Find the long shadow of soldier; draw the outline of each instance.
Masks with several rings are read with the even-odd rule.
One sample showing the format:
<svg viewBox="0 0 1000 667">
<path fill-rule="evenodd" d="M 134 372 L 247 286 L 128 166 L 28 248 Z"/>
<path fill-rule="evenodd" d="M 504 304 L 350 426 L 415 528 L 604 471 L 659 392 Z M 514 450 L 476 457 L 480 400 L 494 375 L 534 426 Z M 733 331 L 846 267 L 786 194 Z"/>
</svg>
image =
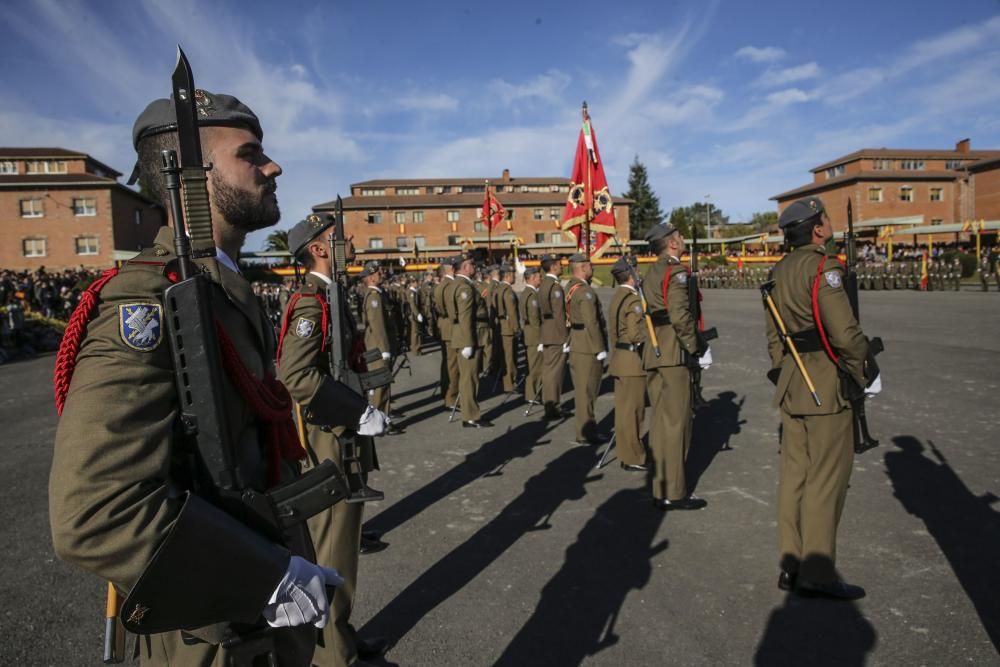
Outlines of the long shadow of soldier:
<svg viewBox="0 0 1000 667">
<path fill-rule="evenodd" d="M 593 464 L 593 451 L 586 447 L 574 447 L 567 450 L 526 482 L 522 493 L 504 507 L 496 517 L 423 573 L 374 616 L 360 631 L 363 635 L 384 635 L 396 642 L 407 634 L 419 621 L 485 571 L 527 532 L 550 528 L 549 520 L 564 502 L 581 498 L 585 495 L 585 483 L 601 477 L 588 478 L 588 474 Z"/>
<path fill-rule="evenodd" d="M 438 382 L 433 382 L 415 387 L 399 392 L 392 392 L 392 397 L 393 401 L 397 401 L 405 397 L 425 391 L 433 388 L 439 384 Z"/>
<path fill-rule="evenodd" d="M 482 477 L 502 475 L 502 467 L 512 460 L 529 456 L 534 448 L 549 442 L 540 439 L 550 426 L 543 422 L 526 422 L 485 443 L 477 450 L 468 454 L 463 462 L 451 468 L 434 480 L 380 512 L 365 523 L 365 529 L 385 534 L 413 518 L 429 507 L 467 485 Z"/>
<path fill-rule="evenodd" d="M 863 616 L 853 602 L 803 598 L 793 593 L 788 593 L 782 606 L 771 612 L 764 634 L 754 654 L 754 664 L 762 667 L 796 665 L 827 665 L 841 667 L 861 666 L 865 664 L 867 654 L 874 649 L 877 642 L 877 634 L 872 624 Z"/>
<path fill-rule="evenodd" d="M 1000 522 L 1000 514 L 989 506 L 998 500 L 993 494 L 977 496 L 968 489 L 933 442 L 927 441 L 934 459 L 924 456 L 924 447 L 917 438 L 910 436 L 896 436 L 892 441 L 899 449 L 885 454 L 886 471 L 894 487 L 895 495 L 909 513 L 922 520 L 947 559 L 964 591 L 974 606 L 982 624 L 995 648 L 1000 651 Z"/>
<path fill-rule="evenodd" d="M 561 568 L 545 586 L 533 613 L 497 660 L 496 665 L 576 665 L 618 642 L 615 627 L 620 610 L 629 592 L 644 588 L 652 574 L 651 560 L 668 548 L 667 540 L 652 545 L 665 514 L 648 508 L 648 495 L 644 489 L 623 489 L 604 502 L 579 533 L 576 541 L 567 548 L 565 560 Z"/>
<path fill-rule="evenodd" d="M 739 418 L 742 407 L 745 401 L 745 396 L 737 402 L 735 392 L 723 391 L 696 412 L 693 428 L 692 443 L 685 468 L 688 490 L 692 491 L 696 488 L 698 481 L 711 464 L 718 452 L 730 450 L 729 443 L 732 436 L 741 432 L 741 426 L 747 422 Z"/>
</svg>

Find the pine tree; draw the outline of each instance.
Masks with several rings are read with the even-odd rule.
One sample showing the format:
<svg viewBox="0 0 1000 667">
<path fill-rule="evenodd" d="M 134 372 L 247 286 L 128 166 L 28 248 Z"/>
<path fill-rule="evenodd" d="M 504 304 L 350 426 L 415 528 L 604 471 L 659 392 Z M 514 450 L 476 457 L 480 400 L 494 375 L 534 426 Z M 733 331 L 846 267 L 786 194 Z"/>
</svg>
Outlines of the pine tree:
<svg viewBox="0 0 1000 667">
<path fill-rule="evenodd" d="M 629 208 L 629 220 L 630 238 L 640 240 L 648 229 L 662 220 L 663 216 L 658 197 L 654 193 L 649 184 L 647 170 L 636 155 L 630 168 L 629 183 L 629 190 L 623 195 L 635 201 Z"/>
</svg>

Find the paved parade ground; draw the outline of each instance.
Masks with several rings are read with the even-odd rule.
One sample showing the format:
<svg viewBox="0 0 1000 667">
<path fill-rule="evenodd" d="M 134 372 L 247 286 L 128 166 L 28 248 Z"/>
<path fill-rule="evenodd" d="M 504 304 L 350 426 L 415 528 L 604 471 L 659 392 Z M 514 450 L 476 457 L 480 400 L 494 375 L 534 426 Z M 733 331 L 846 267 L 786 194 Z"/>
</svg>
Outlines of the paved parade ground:
<svg viewBox="0 0 1000 667">
<path fill-rule="evenodd" d="M 651 507 L 646 476 L 611 466 L 594 471 L 601 448 L 571 445 L 573 422 L 543 422 L 538 411 L 526 419 L 524 403 L 496 395 L 483 401 L 483 417 L 495 421 L 494 429 L 467 429 L 449 421 L 437 390 L 438 355 L 410 356 L 411 368 L 398 374 L 392 407 L 403 412 L 404 435 L 378 440 L 382 469 L 370 480 L 387 498 L 366 511 L 368 527 L 382 531 L 389 549 L 362 558 L 354 622 L 364 635 L 382 635 L 395 642 L 384 664 L 415 665 L 891 665 L 1000 664 L 1000 471 L 1000 294 L 888 292 L 861 293 L 865 333 L 883 336 L 887 350 L 880 358 L 885 391 L 869 404 L 870 423 L 882 446 L 857 458 L 840 533 L 837 565 L 846 580 L 866 587 L 869 596 L 857 603 L 803 599 L 777 591 L 776 512 L 778 411 L 772 408 L 761 302 L 755 290 L 711 290 L 704 296 L 706 318 L 721 334 L 713 344 L 714 366 L 704 374 L 706 406 L 697 416 L 688 473 L 709 505 L 703 511 L 664 513 Z M 105 584 L 54 559 L 47 521 L 47 482 L 56 420 L 50 380 L 54 357 L 0 366 L 0 519 L 4 533 L 0 553 L 0 665 L 100 665 Z M 603 429 L 610 432 L 613 399 L 607 378 L 596 408 Z"/>
</svg>

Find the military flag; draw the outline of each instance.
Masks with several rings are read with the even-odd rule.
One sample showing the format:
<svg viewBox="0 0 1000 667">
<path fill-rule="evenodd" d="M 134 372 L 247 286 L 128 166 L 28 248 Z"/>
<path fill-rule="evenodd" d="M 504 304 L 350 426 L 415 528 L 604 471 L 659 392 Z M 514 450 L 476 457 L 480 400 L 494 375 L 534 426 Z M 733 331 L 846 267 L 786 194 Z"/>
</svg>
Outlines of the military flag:
<svg viewBox="0 0 1000 667">
<path fill-rule="evenodd" d="M 573 233 L 579 249 L 592 257 L 599 257 L 610 248 L 616 234 L 613 202 L 606 179 L 594 130 L 591 124 L 587 106 L 585 101 L 582 108 L 583 122 L 579 137 L 569 191 L 559 229 Z"/>
<path fill-rule="evenodd" d="M 489 183 L 487 180 L 484 202 L 482 208 L 482 219 L 487 224 L 490 231 L 502 221 L 506 220 L 508 232 L 512 227 L 507 215 L 507 211 L 500 201 L 494 196 L 490 189 Z"/>
</svg>

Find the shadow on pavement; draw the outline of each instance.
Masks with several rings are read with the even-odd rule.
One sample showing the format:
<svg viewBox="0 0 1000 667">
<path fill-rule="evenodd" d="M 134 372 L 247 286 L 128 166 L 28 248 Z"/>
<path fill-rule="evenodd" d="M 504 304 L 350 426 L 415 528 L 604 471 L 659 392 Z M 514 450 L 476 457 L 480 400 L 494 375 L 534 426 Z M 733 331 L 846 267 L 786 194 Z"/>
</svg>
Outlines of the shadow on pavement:
<svg viewBox="0 0 1000 667">
<path fill-rule="evenodd" d="M 633 590 L 640 590 L 649 582 L 652 570 L 651 560 L 668 548 L 667 540 L 652 545 L 665 514 L 650 507 L 646 490 L 633 488 L 618 491 L 600 506 L 578 534 L 576 541 L 567 548 L 563 565 L 541 591 L 541 597 L 532 614 L 498 659 L 496 665 L 579 665 L 588 657 L 616 644 L 619 638 L 615 631 L 618 614 L 628 594 Z"/>
<path fill-rule="evenodd" d="M 402 591 L 370 620 L 361 630 L 362 635 L 384 635 L 397 642 L 415 627 L 419 621 L 490 568 L 493 563 L 528 532 L 549 529 L 549 520 L 562 504 L 585 496 L 585 483 L 601 478 L 588 476 L 594 461 L 594 450 L 589 447 L 572 447 L 548 463 L 545 468 L 527 480 L 522 493 L 504 506 L 496 516 L 468 539 L 443 557 Z M 501 438 L 507 447 L 514 447 L 525 454 L 534 444 L 529 430 L 543 428 L 541 424 L 526 424 L 518 435 L 513 432 Z M 442 488 L 435 488 L 430 495 L 435 499 L 441 497 Z M 497 456 L 494 461 L 501 462 L 502 457 Z M 469 480 L 468 473 L 461 479 Z M 396 505 L 408 503 L 405 499 Z"/>
<path fill-rule="evenodd" d="M 932 441 L 927 441 L 932 459 L 924 454 L 924 446 L 916 437 L 898 436 L 892 439 L 898 449 L 885 454 L 885 466 L 896 496 L 906 511 L 923 521 L 949 563 L 965 593 L 973 604 L 982 624 L 995 648 L 1000 651 L 1000 538 L 1000 513 L 990 508 L 998 499 L 992 493 L 978 497 L 967 488 Z"/>
<path fill-rule="evenodd" d="M 736 393 L 731 391 L 723 391 L 696 412 L 692 437 L 692 442 L 685 468 L 688 489 L 690 493 L 696 489 L 699 479 L 709 467 L 718 452 L 730 450 L 729 443 L 732 436 L 739 433 L 746 420 L 740 420 L 740 413 L 746 397 L 736 401 Z"/>
</svg>

